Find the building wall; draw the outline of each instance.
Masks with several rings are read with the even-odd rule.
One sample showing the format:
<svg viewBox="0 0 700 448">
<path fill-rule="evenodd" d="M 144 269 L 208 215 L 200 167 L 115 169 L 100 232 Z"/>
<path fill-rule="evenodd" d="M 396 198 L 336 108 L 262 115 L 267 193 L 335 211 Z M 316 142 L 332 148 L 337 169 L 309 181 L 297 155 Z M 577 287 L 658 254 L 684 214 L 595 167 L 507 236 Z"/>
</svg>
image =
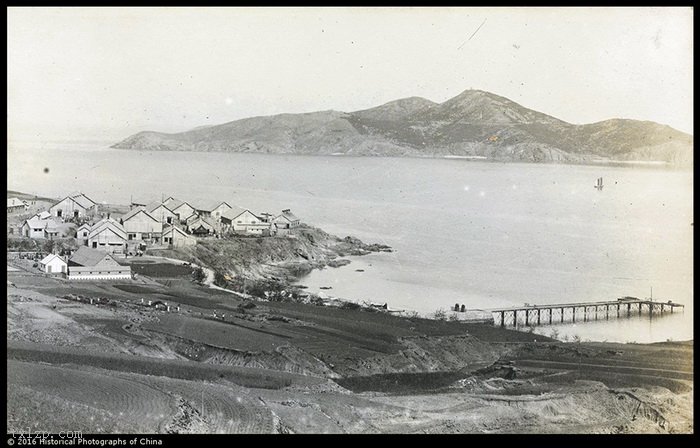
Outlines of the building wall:
<svg viewBox="0 0 700 448">
<path fill-rule="evenodd" d="M 101 231 L 96 235 L 88 239 L 87 243 L 88 247 L 107 251 L 109 253 L 123 253 L 126 249 L 127 241 L 110 229 L 106 228 Z"/>
<path fill-rule="evenodd" d="M 29 207 L 24 205 L 15 205 L 17 206 L 12 206 L 7 208 L 7 213 L 13 213 L 27 211 Z"/>
<path fill-rule="evenodd" d="M 78 213 L 78 217 L 82 217 L 86 216 L 86 210 L 74 201 L 69 198 L 66 198 L 61 201 L 50 208 L 49 211 L 52 216 L 59 217 L 59 216 L 64 219 L 69 219 L 74 217 L 76 212 Z"/>
<path fill-rule="evenodd" d="M 165 235 L 164 234 L 164 242 L 173 246 L 174 247 L 183 247 L 194 246 L 197 242 L 195 238 L 187 235 L 183 235 L 176 231 L 172 231 Z"/>
<path fill-rule="evenodd" d="M 140 240 L 142 239 L 142 234 L 149 234 L 151 238 L 153 233 L 157 233 L 159 238 L 161 233 L 163 232 L 163 225 L 158 221 L 154 221 L 143 213 L 139 213 L 124 222 L 124 229 L 128 233 L 137 234 L 135 239 Z"/>
<path fill-rule="evenodd" d="M 227 205 L 222 203 L 216 208 L 212 211 L 210 216 L 211 216 L 218 221 L 221 219 L 221 214 L 225 211 L 230 209 L 231 207 L 227 206 Z"/>
<path fill-rule="evenodd" d="M 82 229 L 78 229 L 76 232 L 76 239 L 83 240 L 87 241 L 90 231 L 89 229 L 84 228 Z"/>
<path fill-rule="evenodd" d="M 178 215 L 178 219 L 183 220 L 195 212 L 194 208 L 185 203 L 184 203 L 176 210 L 173 211 Z"/>
<path fill-rule="evenodd" d="M 48 264 L 41 266 L 45 273 L 52 274 L 58 274 L 67 272 L 67 266 L 66 262 L 54 257 L 54 258 L 47 263 Z"/>
<path fill-rule="evenodd" d="M 116 266 L 77 267 L 73 266 L 69 267 L 68 274 L 68 279 L 73 280 L 96 280 L 127 279 L 131 279 L 131 270 L 129 266 L 122 266 L 118 265 Z"/>
<path fill-rule="evenodd" d="M 152 216 L 162 223 L 165 224 L 169 224 L 176 223 L 176 220 L 179 220 L 178 216 L 167 208 L 161 205 L 157 208 L 151 212 L 149 212 Z"/>
<path fill-rule="evenodd" d="M 35 239 L 45 239 L 44 228 L 30 228 L 30 225 L 24 224 L 21 228 L 21 233 L 23 236 Z"/>
</svg>

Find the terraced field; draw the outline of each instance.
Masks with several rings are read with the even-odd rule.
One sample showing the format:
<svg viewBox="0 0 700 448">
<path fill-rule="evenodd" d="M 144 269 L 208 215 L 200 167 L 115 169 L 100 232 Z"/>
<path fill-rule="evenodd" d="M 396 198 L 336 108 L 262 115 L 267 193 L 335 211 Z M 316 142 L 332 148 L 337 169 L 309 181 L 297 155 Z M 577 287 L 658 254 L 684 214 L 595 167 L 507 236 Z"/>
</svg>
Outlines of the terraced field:
<svg viewBox="0 0 700 448">
<path fill-rule="evenodd" d="M 159 427 L 176 412 L 175 403 L 171 396 L 155 389 L 139 383 L 92 371 L 87 372 L 74 368 L 54 366 L 12 360 L 8 360 L 8 390 L 14 388 L 27 388 L 51 398 L 59 398 L 64 404 L 64 408 L 83 407 L 100 411 L 88 419 L 96 425 L 113 425 L 110 421 L 120 422 L 117 426 L 131 433 L 147 433 Z M 43 414 L 32 413 L 33 422 L 20 422 L 30 423 L 32 427 L 38 427 L 42 424 Z M 23 408 L 23 403 L 8 403 L 8 411 Z"/>
</svg>

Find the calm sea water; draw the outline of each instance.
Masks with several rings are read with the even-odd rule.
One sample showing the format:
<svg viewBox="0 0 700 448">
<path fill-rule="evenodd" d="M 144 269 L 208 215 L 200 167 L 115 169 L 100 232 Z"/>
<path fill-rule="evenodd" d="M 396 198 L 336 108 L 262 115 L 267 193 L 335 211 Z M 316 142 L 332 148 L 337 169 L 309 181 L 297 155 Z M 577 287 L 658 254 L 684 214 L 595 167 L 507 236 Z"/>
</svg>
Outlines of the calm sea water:
<svg viewBox="0 0 700 448">
<path fill-rule="evenodd" d="M 8 188 L 57 197 L 77 189 L 100 201 L 127 204 L 131 196 L 155 200 L 167 194 L 189 200 L 218 198 L 259 211 L 276 211 L 290 207 L 303 221 L 341 236 L 354 235 L 366 241 L 389 244 L 396 252 L 357 257 L 348 266 L 314 272 L 300 281 L 314 291 L 329 285 L 328 295 L 360 301 L 387 302 L 391 308 L 414 310 L 425 314 L 463 304 L 470 308 L 602 300 L 626 296 L 648 297 L 652 286 L 654 298 L 686 303 L 685 313 L 658 319 L 633 319 L 615 322 L 558 326 L 559 334 L 576 334 L 585 339 L 639 342 L 692 339 L 693 265 L 693 173 L 651 168 L 490 163 L 455 159 L 362 158 L 175 152 L 144 152 L 113 150 L 94 144 L 14 144 L 8 150 Z M 605 187 L 601 192 L 593 188 L 596 179 L 603 176 Z M 536 331 L 551 332 L 549 326 Z"/>
</svg>

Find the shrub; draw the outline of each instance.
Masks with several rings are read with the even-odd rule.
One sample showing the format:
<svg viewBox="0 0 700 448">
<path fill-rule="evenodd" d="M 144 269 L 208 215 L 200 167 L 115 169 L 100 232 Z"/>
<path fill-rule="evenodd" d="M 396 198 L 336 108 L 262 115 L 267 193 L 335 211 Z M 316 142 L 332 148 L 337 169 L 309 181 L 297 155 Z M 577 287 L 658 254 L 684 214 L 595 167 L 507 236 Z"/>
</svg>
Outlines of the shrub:
<svg viewBox="0 0 700 448">
<path fill-rule="evenodd" d="M 244 309 L 252 309 L 256 307 L 256 305 L 254 302 L 250 301 L 245 301 L 238 305 L 239 308 Z"/>
<path fill-rule="evenodd" d="M 352 302 L 343 302 L 341 306 L 340 307 L 341 309 L 358 310 L 362 308 L 363 307 L 359 304 Z"/>
<path fill-rule="evenodd" d="M 438 320 L 445 320 L 446 318 L 446 314 L 445 310 L 441 309 L 437 309 L 433 314 L 433 319 Z"/>
</svg>

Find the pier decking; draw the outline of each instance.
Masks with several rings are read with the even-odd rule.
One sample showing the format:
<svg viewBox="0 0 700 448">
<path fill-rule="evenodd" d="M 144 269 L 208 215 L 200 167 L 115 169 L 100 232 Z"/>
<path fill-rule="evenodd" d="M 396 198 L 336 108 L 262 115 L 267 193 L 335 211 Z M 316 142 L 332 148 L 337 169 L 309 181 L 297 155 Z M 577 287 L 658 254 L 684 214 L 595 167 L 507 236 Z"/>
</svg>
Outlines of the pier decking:
<svg viewBox="0 0 700 448">
<path fill-rule="evenodd" d="M 662 302 L 649 299 L 624 298 L 611 301 L 589 302 L 555 304 L 533 305 L 481 310 L 491 312 L 496 325 L 517 327 L 519 323 L 526 326 L 547 325 L 569 322 L 573 323 L 603 320 L 646 314 L 651 318 L 654 314 L 661 315 L 667 312 L 672 314 L 676 308 L 684 309 L 684 305 L 670 301 Z"/>
</svg>

